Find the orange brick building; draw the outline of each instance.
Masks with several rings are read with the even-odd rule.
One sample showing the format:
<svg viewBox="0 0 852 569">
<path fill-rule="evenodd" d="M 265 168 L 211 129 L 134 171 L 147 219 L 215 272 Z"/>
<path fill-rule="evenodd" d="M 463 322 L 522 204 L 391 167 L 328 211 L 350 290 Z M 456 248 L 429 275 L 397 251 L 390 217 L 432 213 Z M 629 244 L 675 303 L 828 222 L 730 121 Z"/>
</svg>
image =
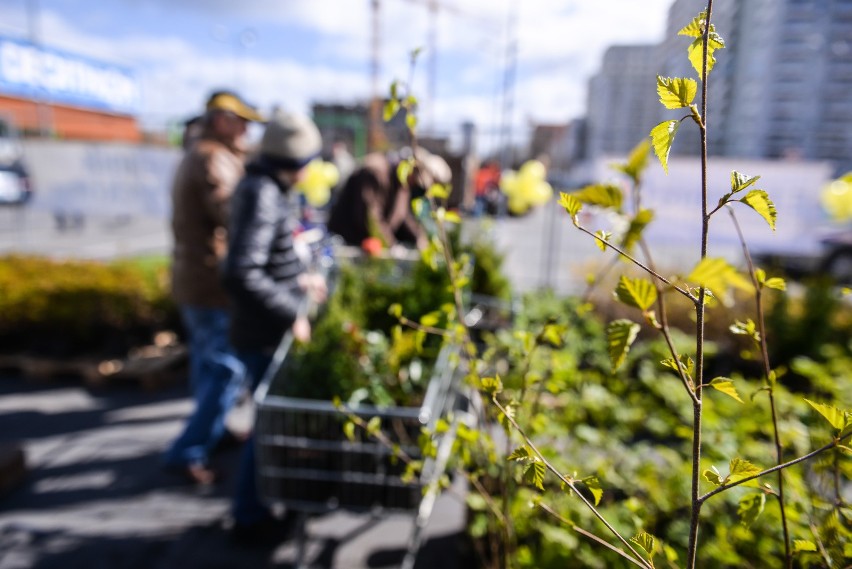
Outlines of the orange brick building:
<svg viewBox="0 0 852 569">
<path fill-rule="evenodd" d="M 62 139 L 139 142 L 143 137 L 134 115 L 139 103 L 139 88 L 132 73 L 127 69 L 31 44 L 20 40 L 0 37 L 0 115 L 10 117 L 23 135 L 45 134 Z"/>
</svg>

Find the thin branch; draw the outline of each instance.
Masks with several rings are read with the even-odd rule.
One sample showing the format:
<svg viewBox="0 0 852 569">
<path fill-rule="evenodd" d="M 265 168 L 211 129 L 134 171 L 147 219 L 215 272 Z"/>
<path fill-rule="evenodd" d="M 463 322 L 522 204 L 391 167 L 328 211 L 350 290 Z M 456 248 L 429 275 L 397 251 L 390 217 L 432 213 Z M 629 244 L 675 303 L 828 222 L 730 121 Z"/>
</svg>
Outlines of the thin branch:
<svg viewBox="0 0 852 569">
<path fill-rule="evenodd" d="M 533 450 L 537 457 L 560 481 L 571 489 L 574 493 L 606 527 L 609 531 L 631 551 L 636 557 L 642 559 L 638 553 L 630 544 L 603 516 L 574 485 L 575 480 L 567 478 L 556 469 L 543 455 L 521 427 L 494 396 L 492 400 L 494 403 L 516 430 L 522 437 L 527 445 Z M 653 567 L 645 562 L 644 566 L 649 569 L 653 569 Z"/>
<path fill-rule="evenodd" d="M 642 269 L 655 278 L 673 288 L 692 301 L 696 303 L 698 299 L 688 291 L 681 288 L 666 278 L 654 271 L 650 268 L 634 257 L 627 253 L 617 246 L 595 234 L 581 225 L 577 224 L 576 227 L 581 231 L 600 241 Z"/>
<path fill-rule="evenodd" d="M 698 501 L 702 503 L 714 496 L 722 492 L 771 473 L 782 470 L 808 460 L 822 453 L 837 447 L 842 442 L 852 436 L 852 431 L 843 436 L 835 439 L 831 442 L 807 454 L 787 462 L 762 471 L 756 474 L 719 487 L 699 497 Z"/>
<path fill-rule="evenodd" d="M 768 389 L 777 465 L 783 463 L 783 448 L 781 443 L 777 409 L 773 386 L 770 381 L 771 369 L 765 327 L 765 320 L 762 299 L 762 287 L 757 278 L 754 264 L 745 238 L 732 207 L 727 207 L 742 247 L 747 264 L 750 278 L 755 289 L 755 299 L 758 325 L 759 329 L 759 342 L 762 359 L 765 385 Z M 778 471 L 778 494 L 785 549 L 785 558 L 788 569 L 792 568 L 793 559 L 790 548 L 790 537 L 787 519 L 783 472 Z"/>
</svg>

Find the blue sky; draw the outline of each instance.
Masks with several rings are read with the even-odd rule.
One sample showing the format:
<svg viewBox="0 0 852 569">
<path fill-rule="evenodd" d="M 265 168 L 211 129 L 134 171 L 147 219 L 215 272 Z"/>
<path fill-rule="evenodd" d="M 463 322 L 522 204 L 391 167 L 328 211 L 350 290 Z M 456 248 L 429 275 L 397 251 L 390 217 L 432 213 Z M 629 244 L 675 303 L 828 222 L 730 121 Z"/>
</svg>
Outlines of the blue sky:
<svg viewBox="0 0 852 569">
<path fill-rule="evenodd" d="M 143 97 L 141 119 L 146 125 L 157 126 L 185 118 L 200 108 L 208 92 L 216 88 L 235 88 L 264 110 L 276 105 L 307 112 L 312 102 L 355 104 L 371 94 L 370 56 L 371 16 L 369 0 L 0 0 L 0 35 L 27 38 L 29 31 L 28 8 L 37 8 L 36 32 L 46 46 L 132 67 L 141 81 Z M 530 122 L 563 122 L 584 114 L 587 80 L 598 68 L 604 48 L 612 44 L 651 43 L 661 41 L 670 0 L 437 0 L 439 7 L 434 23 L 436 46 L 434 97 L 430 97 L 431 51 L 422 53 L 415 75 L 414 90 L 423 103 L 423 121 L 440 133 L 454 133 L 462 120 L 473 120 L 484 134 L 500 124 L 501 96 L 509 12 L 515 12 L 518 54 L 513 120 L 519 133 Z M 408 53 L 416 47 L 428 47 L 432 21 L 426 0 L 380 0 L 381 52 L 379 81 L 383 94 L 391 80 L 408 76 Z M 696 0 L 696 14 L 704 2 Z"/>
</svg>

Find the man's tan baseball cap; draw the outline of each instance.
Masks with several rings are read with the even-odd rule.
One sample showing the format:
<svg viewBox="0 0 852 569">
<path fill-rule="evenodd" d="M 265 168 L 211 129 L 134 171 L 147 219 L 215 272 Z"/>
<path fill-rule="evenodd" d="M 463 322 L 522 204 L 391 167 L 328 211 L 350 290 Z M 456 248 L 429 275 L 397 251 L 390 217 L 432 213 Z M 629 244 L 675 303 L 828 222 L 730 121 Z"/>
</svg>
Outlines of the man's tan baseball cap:
<svg viewBox="0 0 852 569">
<path fill-rule="evenodd" d="M 261 116 L 255 108 L 247 103 L 235 93 L 230 91 L 219 91 L 212 94 L 208 100 L 206 106 L 206 111 L 220 110 L 230 112 L 243 119 L 254 122 L 264 122 L 265 119 Z"/>
</svg>

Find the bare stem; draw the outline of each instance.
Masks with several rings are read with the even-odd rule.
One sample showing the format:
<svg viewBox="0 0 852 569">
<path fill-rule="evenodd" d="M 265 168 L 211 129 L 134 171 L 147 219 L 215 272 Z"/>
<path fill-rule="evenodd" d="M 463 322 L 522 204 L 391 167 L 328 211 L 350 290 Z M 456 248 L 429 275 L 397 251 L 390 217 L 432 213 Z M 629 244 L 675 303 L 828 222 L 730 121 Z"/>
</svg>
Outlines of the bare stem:
<svg viewBox="0 0 852 569">
<path fill-rule="evenodd" d="M 754 264 L 747 244 L 733 208 L 728 207 L 728 211 L 731 217 L 743 250 L 747 265 L 750 278 L 755 289 L 756 314 L 759 333 L 759 342 L 762 359 L 764 378 L 764 384 L 768 389 L 777 465 L 783 463 L 783 448 L 780 437 L 777 408 L 774 395 L 774 387 L 770 379 L 771 371 L 765 326 L 765 319 L 762 298 L 762 287 L 757 278 Z M 778 496 L 784 540 L 786 565 L 788 569 L 792 568 L 793 559 L 790 548 L 790 538 L 786 513 L 783 471 L 778 471 Z"/>
</svg>

